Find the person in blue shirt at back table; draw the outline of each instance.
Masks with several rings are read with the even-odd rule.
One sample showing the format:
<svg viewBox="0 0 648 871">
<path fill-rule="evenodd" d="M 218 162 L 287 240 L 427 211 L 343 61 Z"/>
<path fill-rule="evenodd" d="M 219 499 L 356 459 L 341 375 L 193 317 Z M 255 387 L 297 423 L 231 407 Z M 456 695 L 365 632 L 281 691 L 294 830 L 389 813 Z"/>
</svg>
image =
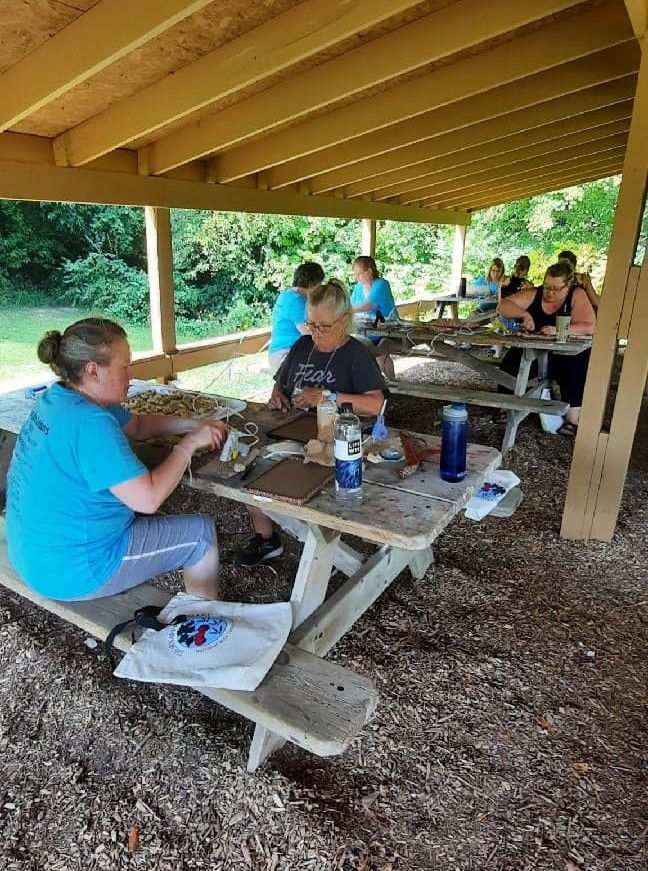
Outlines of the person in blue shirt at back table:
<svg viewBox="0 0 648 871">
<path fill-rule="evenodd" d="M 375 259 L 370 256 L 364 256 L 355 257 L 352 267 L 356 283 L 351 294 L 351 305 L 357 321 L 367 320 L 378 313 L 385 319 L 398 316 L 396 307 L 389 282 L 379 275 Z M 373 339 L 369 340 L 365 339 L 364 342 L 375 358 L 381 370 L 389 380 L 395 380 L 395 373 L 393 360 L 390 353 L 390 344 L 388 340 Z"/>
<path fill-rule="evenodd" d="M 500 289 L 503 283 L 508 281 L 505 275 L 505 269 L 504 264 L 501 258 L 494 257 L 486 273 L 475 280 L 474 286 L 486 288 L 487 293 L 484 298 L 480 298 L 477 304 L 479 310 L 483 312 L 492 311 L 494 312 L 497 307 L 499 301 Z"/>
<path fill-rule="evenodd" d="M 295 271 L 293 278 L 293 286 L 280 292 L 275 302 L 272 313 L 272 327 L 270 344 L 268 350 L 268 361 L 273 375 L 278 370 L 291 348 L 299 338 L 308 332 L 305 325 L 307 300 L 310 292 L 324 280 L 324 272 L 320 264 L 313 262 L 303 262 Z"/>
<path fill-rule="evenodd" d="M 88 318 L 72 324 L 64 332 L 48 331 L 38 345 L 38 356 L 61 379 L 40 395 L 18 438 L 8 472 L 6 526 L 9 560 L 28 586 L 47 598 L 68 601 L 93 599 L 120 593 L 157 575 L 183 567 L 186 592 L 209 599 L 217 598 L 218 551 L 213 520 L 205 515 L 167 516 L 138 516 L 134 514 L 153 515 L 182 478 L 196 449 L 214 449 L 223 443 L 226 431 L 223 423 L 155 414 L 133 415 L 122 407 L 129 388 L 131 351 L 123 327 L 107 319 Z M 164 460 L 150 472 L 131 449 L 127 438 L 142 440 L 165 434 L 183 436 Z"/>
</svg>

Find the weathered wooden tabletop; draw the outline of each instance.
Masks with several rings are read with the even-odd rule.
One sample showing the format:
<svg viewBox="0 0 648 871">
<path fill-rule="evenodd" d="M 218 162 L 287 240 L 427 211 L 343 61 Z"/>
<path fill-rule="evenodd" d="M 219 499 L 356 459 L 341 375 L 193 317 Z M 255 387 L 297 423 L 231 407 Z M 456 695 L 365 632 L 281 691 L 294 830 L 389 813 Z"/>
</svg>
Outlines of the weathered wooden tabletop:
<svg viewBox="0 0 648 871">
<path fill-rule="evenodd" d="M 571 337 L 565 342 L 558 342 L 556 337 L 544 337 L 537 334 L 515 333 L 499 333 L 488 330 L 446 329 L 442 323 L 437 324 L 433 322 L 407 323 L 383 325 L 369 331 L 370 335 L 379 335 L 392 339 L 408 341 L 410 345 L 428 343 L 434 340 L 436 348 L 440 342 L 449 342 L 455 344 L 469 344 L 475 346 L 496 346 L 526 348 L 571 356 L 576 355 L 592 346 L 592 337 Z"/>
<path fill-rule="evenodd" d="M 335 530 L 356 535 L 368 541 L 414 550 L 428 546 L 468 501 L 487 473 L 499 465 L 502 455 L 494 448 L 470 444 L 468 448 L 468 471 L 464 480 L 456 484 L 445 483 L 440 477 L 438 454 L 426 461 L 422 470 L 405 480 L 399 478 L 396 472 L 405 463 L 366 464 L 363 502 L 355 508 L 341 507 L 336 501 L 333 487 L 328 487 L 304 505 L 295 505 L 276 499 L 268 500 L 250 493 L 246 488 L 258 471 L 263 471 L 265 461 L 257 461 L 253 472 L 242 482 L 240 474 L 226 480 L 210 473 L 207 458 L 195 458 L 192 464 L 192 476 L 185 481 L 192 486 L 232 500 L 266 509 Z M 34 400 L 26 399 L 24 389 L 0 396 L 0 429 L 17 433 L 33 408 Z M 265 434 L 289 417 L 285 414 L 250 402 L 242 417 L 259 425 L 262 446 L 274 441 Z M 440 438 L 428 435 L 420 435 L 430 447 L 440 449 Z M 234 417 L 230 424 L 242 428 L 242 418 Z"/>
<path fill-rule="evenodd" d="M 243 481 L 236 477 L 225 480 L 209 474 L 207 465 L 192 472 L 192 486 L 241 502 L 335 530 L 356 535 L 368 541 L 414 550 L 418 550 L 432 543 L 439 533 L 471 497 L 487 473 L 499 465 L 502 456 L 495 448 L 469 444 L 467 454 L 468 471 L 464 480 L 456 485 L 441 480 L 439 471 L 440 438 L 428 435 L 419 435 L 429 447 L 436 448 L 439 453 L 426 461 L 422 469 L 406 480 L 399 478 L 396 471 L 405 465 L 404 461 L 365 465 L 362 504 L 352 508 L 339 506 L 332 485 L 303 505 L 295 505 L 279 500 L 256 496 L 245 489 L 249 480 Z M 273 428 L 287 416 L 250 403 L 244 414 L 245 419 L 256 423 L 263 434 Z M 273 440 L 263 437 L 262 444 Z M 264 468 L 260 460 L 259 469 Z"/>
</svg>

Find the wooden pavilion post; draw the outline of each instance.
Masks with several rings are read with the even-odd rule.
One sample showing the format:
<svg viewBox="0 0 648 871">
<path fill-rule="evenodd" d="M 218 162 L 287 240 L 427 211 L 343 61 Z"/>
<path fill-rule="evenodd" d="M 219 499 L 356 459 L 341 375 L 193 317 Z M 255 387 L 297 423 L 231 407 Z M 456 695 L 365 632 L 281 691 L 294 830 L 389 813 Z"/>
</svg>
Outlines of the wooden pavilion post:
<svg viewBox="0 0 648 871">
<path fill-rule="evenodd" d="M 362 231 L 361 254 L 365 256 L 370 256 L 375 258 L 376 246 L 376 225 L 377 223 L 375 219 L 363 218 L 362 221 Z"/>
<path fill-rule="evenodd" d="M 634 266 L 638 237 L 645 204 L 648 173 L 648 54 L 643 51 L 622 178 L 610 245 L 602 297 L 592 351 L 562 524 L 561 534 L 564 538 L 611 540 L 615 528 L 648 369 L 648 344 L 645 339 L 648 328 L 648 265 L 645 258 L 639 274 Z M 603 422 L 619 337 L 628 339 L 609 432 L 603 432 Z"/>
<path fill-rule="evenodd" d="M 466 226 L 456 225 L 454 233 L 452 262 L 449 292 L 454 293 L 458 292 L 462 275 L 465 249 L 466 231 Z"/>
<path fill-rule="evenodd" d="M 156 353 L 171 354 L 176 352 L 176 337 L 174 299 L 173 260 L 170 209 L 164 208 L 145 206 L 148 276 L 150 299 L 151 325 L 153 348 Z"/>
</svg>

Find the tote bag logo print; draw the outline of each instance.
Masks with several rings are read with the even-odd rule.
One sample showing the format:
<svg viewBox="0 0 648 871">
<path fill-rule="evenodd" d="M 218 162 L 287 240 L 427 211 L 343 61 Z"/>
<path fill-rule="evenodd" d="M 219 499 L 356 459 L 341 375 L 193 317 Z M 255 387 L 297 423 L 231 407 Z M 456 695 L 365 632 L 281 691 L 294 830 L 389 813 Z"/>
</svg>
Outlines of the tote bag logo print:
<svg viewBox="0 0 648 871">
<path fill-rule="evenodd" d="M 232 632 L 232 623 L 225 618 L 197 615 L 177 625 L 174 632 L 169 635 L 169 649 L 179 657 L 188 652 L 202 652 L 222 643 Z"/>
</svg>

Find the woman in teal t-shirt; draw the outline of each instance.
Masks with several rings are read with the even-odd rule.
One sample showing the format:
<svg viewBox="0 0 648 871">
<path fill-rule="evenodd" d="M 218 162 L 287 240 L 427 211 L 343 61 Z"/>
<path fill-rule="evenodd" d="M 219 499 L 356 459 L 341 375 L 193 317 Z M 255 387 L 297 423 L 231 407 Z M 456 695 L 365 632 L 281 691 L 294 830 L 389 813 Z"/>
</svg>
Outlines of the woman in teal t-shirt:
<svg viewBox="0 0 648 871">
<path fill-rule="evenodd" d="M 374 257 L 364 256 L 355 257 L 352 266 L 356 282 L 351 294 L 351 304 L 358 321 L 366 320 L 368 316 L 378 313 L 385 319 L 397 316 L 397 310 L 389 282 L 379 274 Z M 394 363 L 391 356 L 389 342 L 385 339 L 375 342 L 365 339 L 365 343 L 375 358 L 382 372 L 391 380 L 395 379 Z"/>
<path fill-rule="evenodd" d="M 496 256 L 491 262 L 485 275 L 479 277 L 474 283 L 474 286 L 485 287 L 487 291 L 487 295 L 479 300 L 477 304 L 480 312 L 495 311 L 498 305 L 500 288 L 506 280 L 505 275 L 505 267 L 502 259 Z"/>
<path fill-rule="evenodd" d="M 280 292 L 273 308 L 271 338 L 268 350 L 268 359 L 272 374 L 276 372 L 292 347 L 301 336 L 307 334 L 306 322 L 306 306 L 309 293 L 324 280 L 324 272 L 320 264 L 313 262 L 306 262 L 298 266 L 293 275 L 293 286 Z"/>
<path fill-rule="evenodd" d="M 133 587 L 159 574 L 183 567 L 186 591 L 210 599 L 217 598 L 218 553 L 213 520 L 205 516 L 135 516 L 135 512 L 152 515 L 180 481 L 196 449 L 218 447 L 224 439 L 224 424 L 162 415 L 132 415 L 120 405 L 127 397 L 130 373 L 130 350 L 124 329 L 110 320 L 90 318 L 74 323 L 63 332 L 49 331 L 38 345 L 38 356 L 61 378 L 40 396 L 20 433 L 8 472 L 6 522 L 9 559 L 26 584 L 41 594 L 59 600 L 83 600 L 111 595 Z M 184 436 L 161 464 L 149 471 L 131 450 L 128 439 L 145 440 L 164 433 Z"/>
</svg>

